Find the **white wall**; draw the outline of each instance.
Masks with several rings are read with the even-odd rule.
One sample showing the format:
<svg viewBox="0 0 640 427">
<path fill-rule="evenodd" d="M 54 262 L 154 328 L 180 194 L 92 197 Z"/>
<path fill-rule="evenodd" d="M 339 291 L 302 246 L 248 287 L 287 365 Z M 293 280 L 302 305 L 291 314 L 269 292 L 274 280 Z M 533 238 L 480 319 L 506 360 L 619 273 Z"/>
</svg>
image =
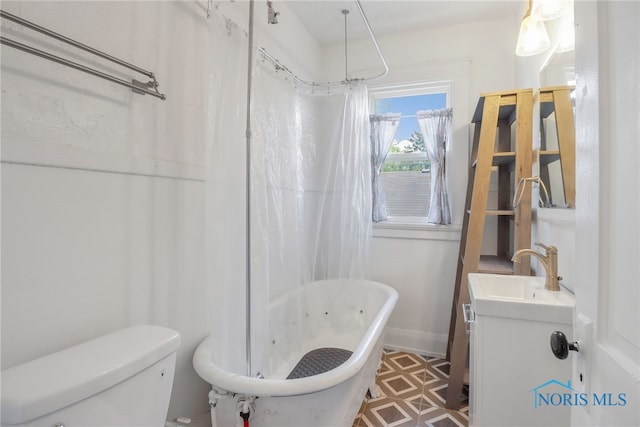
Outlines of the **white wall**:
<svg viewBox="0 0 640 427">
<path fill-rule="evenodd" d="M 167 101 L 134 94 L 126 88 L 6 47 L 2 48 L 2 365 L 4 369 L 132 324 L 149 323 L 171 327 L 182 334 L 169 416 L 197 416 L 207 411 L 207 385 L 192 371 L 191 357 L 196 344 L 206 335 L 204 292 L 202 227 L 204 222 L 203 170 L 203 122 L 206 94 L 199 88 L 206 71 L 198 66 L 207 42 L 206 21 L 199 3 L 95 2 L 3 2 L 3 9 L 156 73 L 162 92 L 167 94 Z M 9 37 L 80 60 L 88 55 L 2 21 Z M 134 78 L 146 81 L 146 77 L 108 64 L 106 69 L 125 79 Z"/>
<path fill-rule="evenodd" d="M 299 77 L 308 81 L 314 81 L 324 79 L 325 67 L 320 54 L 321 45 L 310 34 L 283 0 L 274 3 L 274 9 L 280 14 L 278 24 L 268 24 L 267 17 L 267 1 L 256 1 L 254 7 L 254 44 L 265 49 L 270 54 L 294 72 Z M 214 3 L 217 13 L 232 20 L 245 30 L 248 28 L 249 1 L 219 1 Z"/>
<path fill-rule="evenodd" d="M 467 177 L 470 127 L 469 123 L 480 93 L 516 88 L 516 61 L 514 53 L 519 17 L 429 29 L 377 38 L 391 70 L 387 76 L 370 84 L 384 86 L 445 79 L 453 81 L 454 141 L 449 166 L 449 187 L 452 197 L 454 224 L 447 229 L 396 232 L 386 229 L 375 230 L 372 251 L 371 278 L 389 284 L 399 291 L 400 299 L 388 324 L 387 345 L 427 353 L 441 355 L 445 353 L 456 270 Z M 367 39 L 349 44 L 349 63 L 352 76 L 371 75 L 381 69 L 373 47 Z M 331 79 L 342 79 L 344 72 L 344 47 L 340 44 L 327 48 L 325 57 Z"/>
<path fill-rule="evenodd" d="M 185 416 L 198 420 L 206 415 L 208 385 L 197 376 L 190 364 L 194 348 L 208 334 L 205 273 L 205 126 L 208 97 L 207 55 L 215 55 L 209 47 L 206 13 L 207 2 L 3 2 L 3 9 L 156 73 L 166 101 L 134 94 L 129 89 L 4 46 L 2 55 L 2 369 L 7 368 L 135 323 L 151 323 L 171 327 L 182 334 L 168 419 Z M 121 77 L 146 81 L 146 77 L 93 57 L 2 20 L 3 35 L 78 60 Z M 295 50 L 304 48 L 303 61 L 311 70 L 319 65 L 312 60 L 320 56 L 313 41 L 297 23 L 259 36 L 256 41 L 276 51 L 289 40 L 297 40 Z M 247 20 L 240 10 L 238 19 Z"/>
</svg>

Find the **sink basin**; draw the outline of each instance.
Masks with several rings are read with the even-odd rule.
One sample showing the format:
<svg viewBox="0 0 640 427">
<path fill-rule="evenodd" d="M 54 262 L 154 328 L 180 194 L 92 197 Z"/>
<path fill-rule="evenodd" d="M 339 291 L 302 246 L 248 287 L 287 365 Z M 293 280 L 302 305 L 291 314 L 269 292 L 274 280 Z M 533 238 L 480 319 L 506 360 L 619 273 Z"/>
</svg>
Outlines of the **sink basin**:
<svg viewBox="0 0 640 427">
<path fill-rule="evenodd" d="M 550 322 L 572 323 L 575 300 L 574 295 L 564 289 L 556 292 L 544 289 L 545 278 L 533 276 L 501 275 L 477 273 L 469 273 L 469 292 L 472 304 L 477 315 L 483 315 Z"/>
</svg>

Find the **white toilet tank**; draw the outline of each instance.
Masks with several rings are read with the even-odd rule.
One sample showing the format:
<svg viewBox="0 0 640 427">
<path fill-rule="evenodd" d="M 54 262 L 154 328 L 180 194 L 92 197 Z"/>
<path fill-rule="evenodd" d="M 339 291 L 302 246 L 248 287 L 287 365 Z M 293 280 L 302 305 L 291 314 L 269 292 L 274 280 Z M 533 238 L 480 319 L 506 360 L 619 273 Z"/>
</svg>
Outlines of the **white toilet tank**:
<svg viewBox="0 0 640 427">
<path fill-rule="evenodd" d="M 1 418 L 3 426 L 53 427 L 57 426 L 74 427 L 96 426 L 125 427 L 163 427 L 166 418 L 172 387 L 177 349 L 180 343 L 180 335 L 175 331 L 158 326 L 140 325 L 118 331 L 44 357 L 2 371 Z"/>
</svg>

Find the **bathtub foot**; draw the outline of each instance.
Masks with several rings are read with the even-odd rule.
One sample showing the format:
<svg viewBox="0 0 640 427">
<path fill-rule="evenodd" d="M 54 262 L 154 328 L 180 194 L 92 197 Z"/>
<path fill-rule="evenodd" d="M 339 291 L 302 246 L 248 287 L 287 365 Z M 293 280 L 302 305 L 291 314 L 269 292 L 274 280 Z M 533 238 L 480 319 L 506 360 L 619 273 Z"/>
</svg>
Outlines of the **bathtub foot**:
<svg viewBox="0 0 640 427">
<path fill-rule="evenodd" d="M 371 398 L 372 399 L 376 399 L 383 396 L 380 387 L 375 383 L 375 379 L 369 387 L 369 394 Z"/>
<path fill-rule="evenodd" d="M 378 367 L 376 371 L 376 374 L 372 381 L 368 389 L 368 392 L 371 399 L 376 399 L 383 396 L 382 392 L 380 388 L 376 383 L 376 379 L 382 368 L 383 363 L 381 358 L 378 363 Z"/>
</svg>

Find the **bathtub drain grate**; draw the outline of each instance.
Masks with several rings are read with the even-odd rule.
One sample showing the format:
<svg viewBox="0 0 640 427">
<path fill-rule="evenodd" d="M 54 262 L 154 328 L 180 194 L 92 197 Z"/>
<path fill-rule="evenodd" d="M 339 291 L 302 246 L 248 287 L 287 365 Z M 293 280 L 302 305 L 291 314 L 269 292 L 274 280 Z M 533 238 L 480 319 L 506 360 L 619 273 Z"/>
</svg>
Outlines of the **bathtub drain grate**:
<svg viewBox="0 0 640 427">
<path fill-rule="evenodd" d="M 290 379 L 303 378 L 324 373 L 341 365 L 351 356 L 352 351 L 336 348 L 322 348 L 313 350 L 304 355 L 286 379 Z"/>
</svg>

